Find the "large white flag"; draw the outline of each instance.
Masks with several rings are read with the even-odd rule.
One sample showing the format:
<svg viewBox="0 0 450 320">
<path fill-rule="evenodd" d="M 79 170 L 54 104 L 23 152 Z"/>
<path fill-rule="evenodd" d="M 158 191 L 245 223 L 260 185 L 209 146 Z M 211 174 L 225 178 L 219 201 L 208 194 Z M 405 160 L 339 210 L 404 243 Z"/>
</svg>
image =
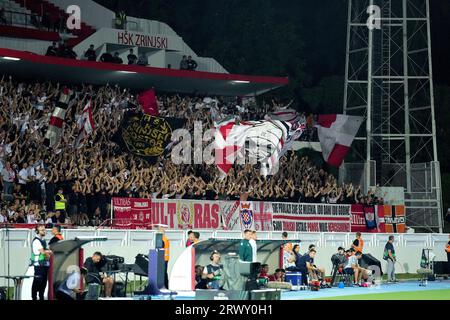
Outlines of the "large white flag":
<svg viewBox="0 0 450 320">
<path fill-rule="evenodd" d="M 75 144 L 76 149 L 77 148 L 81 148 L 84 144 L 85 140 L 92 134 L 95 129 L 95 126 L 92 114 L 92 104 L 91 99 L 86 105 L 81 116 L 78 121 L 78 124 L 79 134 Z"/>
<path fill-rule="evenodd" d="M 291 144 L 286 145 L 293 135 L 297 136 L 299 131 L 305 128 L 297 124 L 293 126 L 289 123 L 275 120 L 269 121 L 246 121 L 238 124 L 233 120 L 230 120 L 216 125 L 215 142 L 216 164 L 220 171 L 225 174 L 231 169 L 237 158 L 238 154 L 245 151 L 250 161 L 260 162 L 261 166 L 261 175 L 271 175 L 275 174 L 278 168 L 278 162 L 280 158 Z"/>
<path fill-rule="evenodd" d="M 352 143 L 363 121 L 362 117 L 343 115 L 319 115 L 316 126 L 318 129 L 318 134 L 322 149 L 323 156 L 327 163 L 333 166 L 337 167 L 341 166 L 345 157 L 350 149 Z"/>
</svg>

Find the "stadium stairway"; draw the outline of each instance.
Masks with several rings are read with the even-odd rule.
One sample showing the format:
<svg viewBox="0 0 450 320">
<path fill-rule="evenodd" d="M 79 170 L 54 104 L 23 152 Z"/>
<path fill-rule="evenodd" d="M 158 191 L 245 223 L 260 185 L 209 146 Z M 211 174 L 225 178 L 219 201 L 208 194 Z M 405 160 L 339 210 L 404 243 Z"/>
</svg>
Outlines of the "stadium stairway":
<svg viewBox="0 0 450 320">
<path fill-rule="evenodd" d="M 63 10 L 51 3 L 47 1 L 43 0 L 13 0 L 21 6 L 38 15 L 41 16 L 43 12 L 47 12 L 50 14 L 50 18 L 52 22 L 57 21 L 62 14 L 65 19 L 67 19 L 69 15 Z M 72 30 L 71 33 L 78 37 L 68 40 L 69 46 L 75 46 L 82 41 L 97 31 L 92 27 L 83 22 L 81 22 L 81 30 Z"/>
</svg>

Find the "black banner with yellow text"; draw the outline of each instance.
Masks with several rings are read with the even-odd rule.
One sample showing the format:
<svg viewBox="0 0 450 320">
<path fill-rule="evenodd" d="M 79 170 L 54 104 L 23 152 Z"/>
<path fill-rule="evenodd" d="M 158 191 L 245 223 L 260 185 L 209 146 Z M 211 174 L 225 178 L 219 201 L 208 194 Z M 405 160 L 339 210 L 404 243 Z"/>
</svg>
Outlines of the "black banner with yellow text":
<svg viewBox="0 0 450 320">
<path fill-rule="evenodd" d="M 166 147 L 170 142 L 173 131 L 183 127 L 185 120 L 176 118 L 163 118 L 135 112 L 126 113 L 120 129 L 116 134 L 113 139 L 121 148 L 123 152 L 128 152 L 152 162 L 156 161 L 159 156 L 163 155 Z"/>
</svg>

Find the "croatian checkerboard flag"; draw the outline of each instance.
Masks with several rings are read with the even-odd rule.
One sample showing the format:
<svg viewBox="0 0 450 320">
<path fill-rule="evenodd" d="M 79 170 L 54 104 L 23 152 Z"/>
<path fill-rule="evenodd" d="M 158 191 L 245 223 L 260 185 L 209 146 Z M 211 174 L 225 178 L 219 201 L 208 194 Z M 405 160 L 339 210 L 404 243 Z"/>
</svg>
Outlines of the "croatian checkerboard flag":
<svg viewBox="0 0 450 320">
<path fill-rule="evenodd" d="M 352 143 L 363 121 L 362 117 L 343 115 L 319 115 L 316 126 L 318 130 L 318 134 L 322 149 L 323 156 L 329 165 L 337 167 L 341 166 L 345 157 L 349 151 Z"/>
</svg>

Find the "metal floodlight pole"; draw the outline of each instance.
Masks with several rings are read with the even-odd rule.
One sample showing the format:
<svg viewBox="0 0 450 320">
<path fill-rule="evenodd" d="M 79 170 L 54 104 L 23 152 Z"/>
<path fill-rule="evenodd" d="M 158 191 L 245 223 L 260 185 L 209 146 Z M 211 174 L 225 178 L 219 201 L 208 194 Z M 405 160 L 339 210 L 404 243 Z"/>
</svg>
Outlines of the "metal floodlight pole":
<svg viewBox="0 0 450 320">
<path fill-rule="evenodd" d="M 432 62 L 431 39 L 430 12 L 429 0 L 426 0 L 427 33 L 428 43 L 428 58 L 429 80 L 430 100 L 430 104 L 432 117 L 431 121 L 432 121 L 433 148 L 433 159 L 434 174 L 437 186 L 436 190 L 438 201 L 438 208 L 439 214 L 438 218 L 439 224 L 439 232 L 442 233 L 444 224 L 443 217 L 444 213 L 443 210 L 441 182 L 441 175 L 439 162 L 438 162 L 436 126 L 435 115 L 435 104 L 434 93 L 433 72 Z"/>
<path fill-rule="evenodd" d="M 402 7 L 403 5 L 403 17 L 402 21 L 403 29 L 403 67 L 404 77 L 403 81 L 405 110 L 404 114 L 405 120 L 405 154 L 406 176 L 406 189 L 409 194 L 411 191 L 411 155 L 410 136 L 409 109 L 409 81 L 408 77 L 409 73 L 408 68 L 409 59 L 408 44 L 408 32 L 407 9 L 407 0 L 403 0 Z"/>
<path fill-rule="evenodd" d="M 367 96 L 367 109 L 366 132 L 366 160 L 365 171 L 366 175 L 365 180 L 365 184 L 364 188 L 366 193 L 367 193 L 370 187 L 371 182 L 370 175 L 371 171 L 370 169 L 372 154 L 372 101 L 373 103 L 372 95 L 373 83 L 372 85 L 373 63 L 373 35 L 374 29 L 369 29 L 367 25 L 368 31 L 368 73 Z M 370 0 L 369 5 L 372 6 L 374 5 L 374 0 Z"/>
<path fill-rule="evenodd" d="M 430 94 L 431 109 L 432 117 L 432 124 L 433 146 L 433 155 L 434 161 L 438 161 L 437 145 L 436 132 L 435 109 L 434 89 L 433 76 L 432 58 L 431 43 L 431 36 L 430 17 L 430 13 L 429 0 L 426 0 L 427 31 L 428 45 L 428 61 Z"/>
<path fill-rule="evenodd" d="M 343 177 L 342 181 L 360 178 L 366 192 L 371 186 L 378 184 L 383 187 L 400 187 L 404 188 L 408 224 L 412 227 L 424 227 L 430 230 L 442 229 L 442 203 L 440 174 L 437 150 L 430 24 L 430 0 L 348 0 L 348 9 L 344 101 L 343 110 L 345 114 L 363 116 L 366 121 L 366 125 L 355 139 L 355 155 L 360 158 L 359 164 L 364 163 L 364 170 L 359 166 L 361 173 L 353 173 L 349 170 L 342 170 L 344 176 L 349 173 L 350 178 Z M 372 28 L 366 22 L 374 19 L 379 23 Z M 375 182 L 372 177 L 375 168 Z M 374 10 L 368 10 L 371 5 Z"/>
<path fill-rule="evenodd" d="M 349 1 L 348 8 L 347 36 L 346 45 L 346 52 L 345 73 L 345 85 L 344 89 L 343 106 L 343 112 L 346 116 L 347 112 L 348 90 L 349 80 L 349 69 L 350 41 L 351 25 L 352 19 L 351 21 L 352 13 L 352 1 Z"/>
</svg>

